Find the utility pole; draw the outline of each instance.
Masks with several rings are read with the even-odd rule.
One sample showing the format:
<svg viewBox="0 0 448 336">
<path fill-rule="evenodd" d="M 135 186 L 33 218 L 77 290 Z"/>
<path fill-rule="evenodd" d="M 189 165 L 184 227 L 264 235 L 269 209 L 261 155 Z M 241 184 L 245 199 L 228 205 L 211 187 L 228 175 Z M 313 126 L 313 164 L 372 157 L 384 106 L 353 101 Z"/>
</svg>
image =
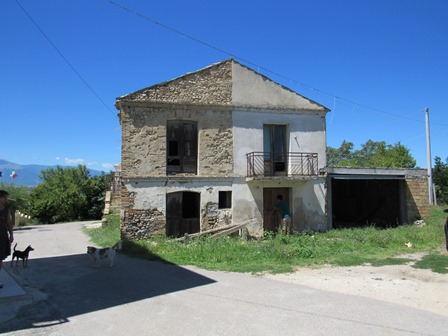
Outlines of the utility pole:
<svg viewBox="0 0 448 336">
<path fill-rule="evenodd" d="M 432 170 L 431 155 L 430 134 L 429 115 L 429 108 L 426 107 L 425 110 L 426 135 L 426 142 L 427 162 L 428 184 L 429 202 L 430 206 L 434 204 L 433 193 Z"/>
</svg>

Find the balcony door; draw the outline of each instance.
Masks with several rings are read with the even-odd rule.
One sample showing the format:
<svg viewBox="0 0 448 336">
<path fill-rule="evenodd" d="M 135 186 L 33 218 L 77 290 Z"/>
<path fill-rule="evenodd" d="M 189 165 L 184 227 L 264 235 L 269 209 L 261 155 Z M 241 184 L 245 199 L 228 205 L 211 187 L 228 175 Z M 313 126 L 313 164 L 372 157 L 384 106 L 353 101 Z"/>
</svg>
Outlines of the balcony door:
<svg viewBox="0 0 448 336">
<path fill-rule="evenodd" d="M 287 156 L 286 133 L 286 125 L 263 125 L 263 144 L 265 175 L 286 175 L 287 169 Z"/>
</svg>

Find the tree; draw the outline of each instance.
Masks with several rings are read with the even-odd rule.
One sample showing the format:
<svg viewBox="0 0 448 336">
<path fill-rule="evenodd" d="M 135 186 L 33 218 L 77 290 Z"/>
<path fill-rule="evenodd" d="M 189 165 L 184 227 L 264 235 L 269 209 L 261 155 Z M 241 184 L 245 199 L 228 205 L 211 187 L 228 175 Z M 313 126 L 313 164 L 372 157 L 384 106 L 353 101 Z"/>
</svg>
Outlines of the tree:
<svg viewBox="0 0 448 336">
<path fill-rule="evenodd" d="M 353 165 L 353 150 L 354 144 L 351 142 L 347 142 L 344 140 L 341 145 L 338 149 L 331 147 L 327 147 L 327 166 L 349 166 Z"/>
<path fill-rule="evenodd" d="M 18 210 L 23 213 L 27 213 L 29 208 L 29 204 L 30 190 L 25 186 L 16 186 L 13 184 L 8 184 L 0 181 L 0 189 L 8 191 L 9 197 L 9 201 L 14 210 Z"/>
<path fill-rule="evenodd" d="M 376 142 L 369 140 L 358 150 L 353 150 L 353 143 L 344 141 L 338 149 L 330 147 L 327 148 L 327 162 L 328 166 L 341 167 L 354 167 L 377 168 L 415 168 L 416 164 L 416 160 L 411 156 L 409 149 L 404 146 L 399 142 L 394 145 L 386 144 L 386 141 Z"/>
<path fill-rule="evenodd" d="M 65 168 L 59 167 L 46 169 L 41 171 L 40 178 L 42 181 L 33 191 L 30 196 L 31 202 L 31 216 L 40 220 L 41 222 L 50 223 L 75 220 L 96 219 L 101 218 L 101 211 L 104 207 L 104 197 L 107 187 L 106 180 L 104 174 L 100 176 L 90 177 L 90 174 L 86 166 L 80 165 L 76 168 L 71 167 Z"/>
<path fill-rule="evenodd" d="M 102 216 L 105 204 L 105 193 L 108 187 L 107 179 L 108 175 L 103 174 L 90 178 L 84 186 L 84 192 L 87 197 L 87 207 L 85 208 L 86 212 L 83 217 L 86 218 L 101 218 Z"/>
<path fill-rule="evenodd" d="M 437 202 L 441 204 L 448 204 L 448 157 L 445 163 L 443 163 L 440 157 L 436 156 L 435 161 L 434 167 L 432 171 L 433 177 L 433 182 L 435 185 L 435 187 Z"/>
</svg>

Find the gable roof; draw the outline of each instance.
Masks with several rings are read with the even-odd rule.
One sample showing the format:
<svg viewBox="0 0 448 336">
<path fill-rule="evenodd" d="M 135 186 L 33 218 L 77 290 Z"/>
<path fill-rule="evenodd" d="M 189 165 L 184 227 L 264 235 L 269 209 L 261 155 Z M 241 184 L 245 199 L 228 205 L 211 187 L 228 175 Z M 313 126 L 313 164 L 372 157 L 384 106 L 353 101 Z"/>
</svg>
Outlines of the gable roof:
<svg viewBox="0 0 448 336">
<path fill-rule="evenodd" d="M 117 102 L 161 103 L 222 106 L 255 108 L 286 109 L 329 112 L 328 108 L 311 100 L 276 82 L 231 58 L 165 82 L 154 85 L 117 98 Z"/>
</svg>

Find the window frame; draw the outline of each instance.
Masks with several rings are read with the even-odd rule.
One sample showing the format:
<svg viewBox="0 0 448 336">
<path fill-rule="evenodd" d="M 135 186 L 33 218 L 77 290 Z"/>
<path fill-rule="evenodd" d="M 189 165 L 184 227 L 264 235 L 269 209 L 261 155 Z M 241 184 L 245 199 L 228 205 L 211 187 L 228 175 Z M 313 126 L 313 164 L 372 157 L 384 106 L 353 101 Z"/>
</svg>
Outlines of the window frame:
<svg viewBox="0 0 448 336">
<path fill-rule="evenodd" d="M 198 135 L 197 122 L 184 120 L 168 120 L 166 130 L 166 171 L 167 175 L 174 175 L 180 173 L 184 173 L 197 174 L 198 144 Z"/>
</svg>

